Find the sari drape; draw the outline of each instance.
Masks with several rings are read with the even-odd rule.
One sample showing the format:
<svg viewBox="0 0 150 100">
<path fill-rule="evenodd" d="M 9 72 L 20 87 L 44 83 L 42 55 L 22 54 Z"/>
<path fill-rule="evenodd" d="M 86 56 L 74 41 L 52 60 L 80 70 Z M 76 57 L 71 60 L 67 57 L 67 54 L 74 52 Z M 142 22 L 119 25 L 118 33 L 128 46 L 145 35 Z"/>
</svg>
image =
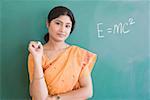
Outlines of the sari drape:
<svg viewBox="0 0 150 100">
<path fill-rule="evenodd" d="M 65 51 L 55 57 L 51 59 L 50 59 L 45 55 L 42 56 L 42 66 L 44 74 L 45 81 L 47 85 L 48 89 L 48 93 L 51 95 L 56 95 L 74 90 L 80 88 L 79 78 L 83 75 L 89 75 L 91 72 L 96 61 L 96 54 L 93 53 L 85 49 L 73 45 L 73 46 L 68 47 Z M 31 54 L 29 54 L 28 59 L 28 69 L 30 81 L 34 80 L 33 79 L 34 66 L 34 62 L 33 58 Z"/>
</svg>

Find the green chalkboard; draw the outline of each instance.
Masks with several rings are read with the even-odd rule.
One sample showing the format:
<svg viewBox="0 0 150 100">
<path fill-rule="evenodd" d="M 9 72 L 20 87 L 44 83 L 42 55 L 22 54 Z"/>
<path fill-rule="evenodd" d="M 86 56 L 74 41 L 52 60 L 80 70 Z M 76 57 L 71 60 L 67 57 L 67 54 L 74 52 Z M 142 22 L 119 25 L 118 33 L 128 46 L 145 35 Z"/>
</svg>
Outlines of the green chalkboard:
<svg viewBox="0 0 150 100">
<path fill-rule="evenodd" d="M 0 79 L 1 87 L 0 91 L 2 100 L 16 100 L 29 99 L 29 82 L 27 64 L 27 60 L 28 52 L 27 48 L 30 40 L 39 40 L 44 43 L 43 37 L 47 31 L 45 23 L 49 10 L 58 5 L 62 5 L 66 6 L 72 10 L 75 16 L 76 20 L 76 26 L 74 31 L 71 35 L 67 40 L 68 43 L 77 45 L 96 53 L 98 56 L 98 58 L 92 73 L 94 90 L 94 94 L 92 100 L 150 100 L 150 33 L 149 29 L 150 25 L 150 1 L 120 0 L 109 0 L 104 1 L 96 0 L 58 0 L 60 1 L 52 0 L 2 0 L 0 7 L 0 27 L 1 31 L 0 36 L 1 36 L 0 43 L 1 48 L 0 55 L 0 67 L 1 77 Z"/>
</svg>

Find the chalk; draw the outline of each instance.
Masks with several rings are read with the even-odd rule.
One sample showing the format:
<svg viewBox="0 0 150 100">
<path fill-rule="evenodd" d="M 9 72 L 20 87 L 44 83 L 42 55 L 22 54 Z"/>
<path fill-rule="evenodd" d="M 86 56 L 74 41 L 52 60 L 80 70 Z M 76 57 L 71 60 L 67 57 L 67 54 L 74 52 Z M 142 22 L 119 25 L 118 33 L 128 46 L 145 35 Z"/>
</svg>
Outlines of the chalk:
<svg viewBox="0 0 150 100">
<path fill-rule="evenodd" d="M 38 48 L 40 48 L 41 42 L 39 41 L 36 43 L 38 44 Z"/>
</svg>

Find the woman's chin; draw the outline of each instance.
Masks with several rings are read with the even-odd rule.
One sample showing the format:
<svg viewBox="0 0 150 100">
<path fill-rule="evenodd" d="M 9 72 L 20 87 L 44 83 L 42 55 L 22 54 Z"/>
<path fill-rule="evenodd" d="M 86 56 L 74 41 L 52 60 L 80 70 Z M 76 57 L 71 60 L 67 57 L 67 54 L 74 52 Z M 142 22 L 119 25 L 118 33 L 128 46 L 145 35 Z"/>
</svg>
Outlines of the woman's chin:
<svg viewBox="0 0 150 100">
<path fill-rule="evenodd" d="M 68 38 L 66 37 L 57 36 L 57 37 L 50 38 L 57 42 L 63 42 Z"/>
<path fill-rule="evenodd" d="M 64 42 L 65 40 L 65 38 L 56 38 L 55 41 L 58 42 Z"/>
</svg>

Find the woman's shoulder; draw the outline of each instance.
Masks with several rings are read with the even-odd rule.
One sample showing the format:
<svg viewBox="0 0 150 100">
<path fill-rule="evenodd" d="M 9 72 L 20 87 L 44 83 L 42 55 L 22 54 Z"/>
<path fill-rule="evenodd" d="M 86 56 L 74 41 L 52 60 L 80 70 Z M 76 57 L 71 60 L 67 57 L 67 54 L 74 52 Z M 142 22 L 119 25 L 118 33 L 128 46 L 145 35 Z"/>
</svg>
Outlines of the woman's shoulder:
<svg viewBox="0 0 150 100">
<path fill-rule="evenodd" d="M 93 64 L 94 64 L 97 58 L 97 54 L 93 52 L 90 51 L 92 50 L 79 46 L 75 45 L 72 47 L 76 48 L 76 52 L 73 54 L 76 55 L 77 58 L 81 60 L 78 61 L 80 61 L 85 65 L 89 66 L 91 70 Z"/>
<path fill-rule="evenodd" d="M 77 49 L 78 52 L 82 54 L 87 53 L 89 53 L 95 55 L 97 54 L 88 49 L 84 47 L 76 45 L 71 45 L 73 49 L 74 48 Z"/>
</svg>

